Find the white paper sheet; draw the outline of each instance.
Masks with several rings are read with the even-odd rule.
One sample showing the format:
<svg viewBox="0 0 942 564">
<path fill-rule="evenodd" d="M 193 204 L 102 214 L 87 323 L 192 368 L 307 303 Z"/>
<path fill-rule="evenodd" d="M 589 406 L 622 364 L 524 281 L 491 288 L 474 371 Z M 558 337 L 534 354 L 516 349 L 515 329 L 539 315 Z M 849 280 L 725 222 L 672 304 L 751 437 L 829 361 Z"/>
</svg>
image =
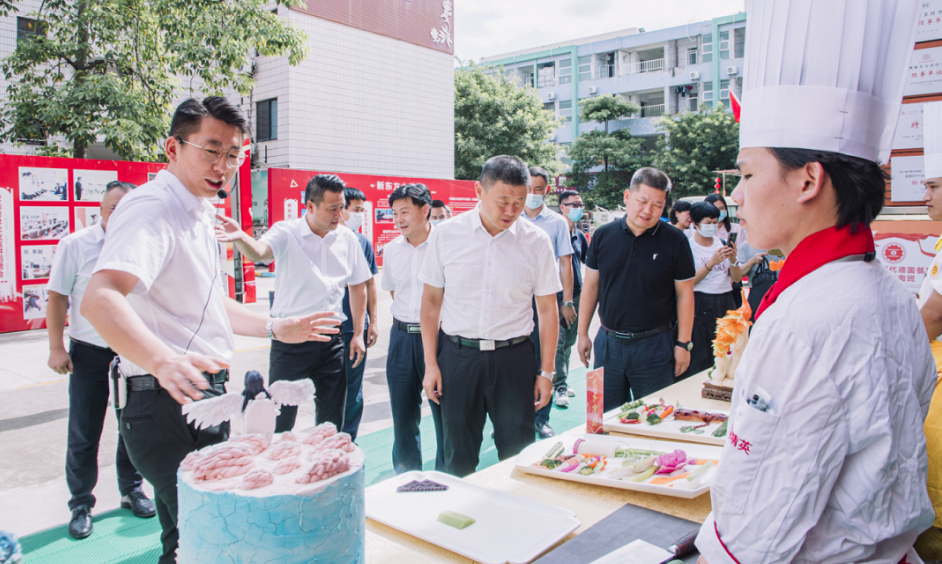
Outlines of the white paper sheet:
<svg viewBox="0 0 942 564">
<path fill-rule="evenodd" d="M 592 562 L 591 564 L 661 564 L 672 559 L 673 554 L 663 549 L 639 539 L 632 542 Z"/>
</svg>

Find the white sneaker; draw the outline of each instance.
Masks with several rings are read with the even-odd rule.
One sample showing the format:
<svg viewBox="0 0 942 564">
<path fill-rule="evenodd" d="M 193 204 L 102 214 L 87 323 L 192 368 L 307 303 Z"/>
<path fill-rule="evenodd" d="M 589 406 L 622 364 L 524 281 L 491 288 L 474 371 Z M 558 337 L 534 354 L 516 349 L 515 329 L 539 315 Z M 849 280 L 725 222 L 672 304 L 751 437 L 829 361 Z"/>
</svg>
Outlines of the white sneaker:
<svg viewBox="0 0 942 564">
<path fill-rule="evenodd" d="M 567 391 L 567 387 L 561 387 L 556 391 L 556 395 L 555 404 L 559 407 L 568 407 L 570 402 Z"/>
<path fill-rule="evenodd" d="M 576 396 L 576 392 L 573 389 L 566 387 L 566 389 L 568 397 L 574 397 Z"/>
</svg>

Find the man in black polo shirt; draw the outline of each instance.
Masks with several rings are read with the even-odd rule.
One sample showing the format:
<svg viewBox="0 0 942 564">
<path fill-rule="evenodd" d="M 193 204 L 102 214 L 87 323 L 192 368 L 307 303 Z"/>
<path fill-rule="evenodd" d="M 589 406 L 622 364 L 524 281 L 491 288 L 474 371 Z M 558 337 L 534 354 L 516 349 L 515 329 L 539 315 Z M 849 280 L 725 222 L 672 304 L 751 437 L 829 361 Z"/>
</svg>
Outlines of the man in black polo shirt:
<svg viewBox="0 0 942 564">
<path fill-rule="evenodd" d="M 595 341 L 596 356 L 595 367 L 604 367 L 604 410 L 608 411 L 627 401 L 643 397 L 672 384 L 676 375 L 682 373 L 689 364 L 690 341 L 694 315 L 694 263 L 687 237 L 680 231 L 658 220 L 672 185 L 665 173 L 653 168 L 641 168 L 634 175 L 624 197 L 626 212 L 624 220 L 614 221 L 595 230 L 586 261 L 586 275 L 582 287 L 577 349 L 583 363 L 588 367 L 593 345 L 589 338 L 588 330 L 598 304 L 601 326 Z M 678 335 L 675 342 L 674 329 L 676 322 Z"/>
</svg>

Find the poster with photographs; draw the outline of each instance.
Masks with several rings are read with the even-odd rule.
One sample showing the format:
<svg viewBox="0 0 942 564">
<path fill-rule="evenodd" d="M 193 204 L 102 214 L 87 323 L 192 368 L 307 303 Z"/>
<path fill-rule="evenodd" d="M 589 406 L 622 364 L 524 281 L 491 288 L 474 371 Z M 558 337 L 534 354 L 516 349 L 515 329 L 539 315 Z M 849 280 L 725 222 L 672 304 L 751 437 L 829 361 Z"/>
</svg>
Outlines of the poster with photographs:
<svg viewBox="0 0 942 564">
<path fill-rule="evenodd" d="M 34 207 L 20 206 L 20 238 L 25 241 L 42 240 L 57 240 L 63 238 L 69 234 L 69 207 Z"/>
<path fill-rule="evenodd" d="M 99 207 L 82 206 L 80 207 L 77 206 L 74 210 L 74 219 L 75 231 L 78 231 L 90 226 L 97 224 L 101 218 L 101 212 Z"/>
<path fill-rule="evenodd" d="M 45 245 L 41 246 L 25 246 L 21 247 L 21 258 L 22 280 L 29 280 L 48 279 L 50 275 L 56 248 L 56 245 Z"/>
<path fill-rule="evenodd" d="M 48 291 L 45 285 L 23 285 L 23 318 L 27 320 L 38 319 L 45 319 L 48 299 Z"/>
<path fill-rule="evenodd" d="M 66 201 L 68 197 L 68 169 L 61 169 L 26 167 L 19 167 L 19 197 L 21 202 L 36 201 Z"/>
<path fill-rule="evenodd" d="M 74 197 L 75 201 L 97 202 L 101 202 L 102 200 L 108 183 L 118 180 L 116 171 L 86 170 L 79 170 L 73 170 L 73 186 Z"/>
<path fill-rule="evenodd" d="M 377 223 L 386 222 L 393 222 L 394 218 L 393 209 L 385 209 L 379 208 L 375 210 L 375 220 Z"/>
</svg>

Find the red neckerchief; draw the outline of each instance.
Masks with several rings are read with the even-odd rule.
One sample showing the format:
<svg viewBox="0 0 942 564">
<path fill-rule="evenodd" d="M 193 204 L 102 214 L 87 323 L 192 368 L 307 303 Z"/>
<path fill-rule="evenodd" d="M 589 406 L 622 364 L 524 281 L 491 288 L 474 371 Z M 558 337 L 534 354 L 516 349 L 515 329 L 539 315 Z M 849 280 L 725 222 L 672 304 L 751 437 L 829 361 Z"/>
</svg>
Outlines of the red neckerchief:
<svg viewBox="0 0 942 564">
<path fill-rule="evenodd" d="M 815 233 L 803 239 L 787 258 L 777 280 L 763 298 L 755 315 L 756 320 L 789 287 L 817 269 L 836 260 L 850 256 L 876 252 L 872 231 L 866 224 L 860 223 L 855 234 L 851 234 L 850 225 L 842 228 L 832 227 Z"/>
</svg>

